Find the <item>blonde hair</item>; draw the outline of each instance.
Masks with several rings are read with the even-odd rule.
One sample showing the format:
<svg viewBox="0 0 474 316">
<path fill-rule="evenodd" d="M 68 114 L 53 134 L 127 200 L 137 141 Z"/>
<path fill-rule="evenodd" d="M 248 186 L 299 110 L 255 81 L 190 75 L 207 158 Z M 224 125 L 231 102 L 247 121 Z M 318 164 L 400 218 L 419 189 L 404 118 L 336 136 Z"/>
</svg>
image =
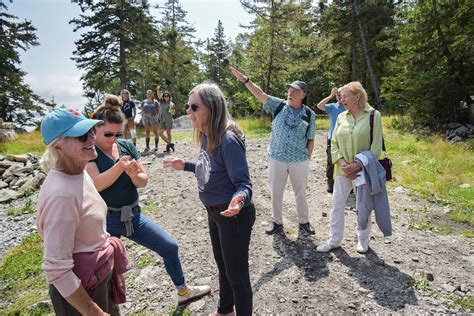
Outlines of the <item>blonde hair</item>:
<svg viewBox="0 0 474 316">
<path fill-rule="evenodd" d="M 124 89 L 122 90 L 121 90 L 120 94 L 120 98 L 124 93 L 128 94 L 128 99 L 131 100 L 131 94 L 129 90 L 125 89 Z"/>
<path fill-rule="evenodd" d="M 208 142 L 206 152 L 211 153 L 220 143 L 222 135 L 228 130 L 234 133 L 238 137 L 242 139 L 244 138 L 243 132 L 231 117 L 228 111 L 226 101 L 223 93 L 216 83 L 205 82 L 196 86 L 190 91 L 189 95 L 195 93 L 200 97 L 203 106 L 205 106 L 209 111 L 209 115 L 207 123 L 207 132 L 206 134 Z M 196 145 L 201 148 L 202 141 L 204 134 L 200 131 L 196 131 Z"/>
<path fill-rule="evenodd" d="M 359 108 L 364 108 L 368 101 L 367 93 L 366 92 L 362 85 L 359 81 L 354 81 L 345 85 L 341 88 L 342 90 L 347 89 L 353 94 L 355 94 L 359 96 L 358 104 Z"/>
<path fill-rule="evenodd" d="M 59 161 L 59 156 L 57 151 L 55 147 L 59 144 L 63 142 L 65 138 L 65 136 L 60 136 L 47 146 L 47 148 L 43 155 L 42 155 L 40 163 L 43 170 L 47 175 L 51 169 L 57 169 L 58 159 Z"/>
</svg>

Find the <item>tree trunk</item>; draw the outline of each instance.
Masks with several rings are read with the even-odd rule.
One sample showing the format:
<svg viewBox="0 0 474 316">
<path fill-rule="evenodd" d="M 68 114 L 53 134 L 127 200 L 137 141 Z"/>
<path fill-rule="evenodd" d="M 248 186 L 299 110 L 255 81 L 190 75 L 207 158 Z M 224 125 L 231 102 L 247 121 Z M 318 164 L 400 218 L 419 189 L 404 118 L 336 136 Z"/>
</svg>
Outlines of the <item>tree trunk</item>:
<svg viewBox="0 0 474 316">
<path fill-rule="evenodd" d="M 380 107 L 382 104 L 380 97 L 379 85 L 378 84 L 377 79 L 373 71 L 366 42 L 364 32 L 359 17 L 359 13 L 357 4 L 357 0 L 353 0 L 352 7 L 353 5 L 353 15 L 355 11 L 355 15 L 359 31 L 362 46 L 369 74 L 371 80 L 372 88 L 373 88 L 376 100 L 376 104 Z"/>
<path fill-rule="evenodd" d="M 127 75 L 126 57 L 125 48 L 125 31 L 121 25 L 120 33 L 119 46 L 119 68 L 120 88 L 122 89 L 126 89 L 128 84 Z M 124 4 L 122 0 L 120 10 L 120 18 L 123 20 L 125 16 L 124 8 Z"/>
</svg>

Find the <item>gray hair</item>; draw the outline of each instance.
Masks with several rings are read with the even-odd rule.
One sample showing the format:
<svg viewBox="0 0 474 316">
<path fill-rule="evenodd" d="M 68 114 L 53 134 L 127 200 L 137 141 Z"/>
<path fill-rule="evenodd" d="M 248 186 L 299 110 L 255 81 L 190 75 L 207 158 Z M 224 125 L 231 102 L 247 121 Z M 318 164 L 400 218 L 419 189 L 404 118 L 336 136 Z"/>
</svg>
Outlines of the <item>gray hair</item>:
<svg viewBox="0 0 474 316">
<path fill-rule="evenodd" d="M 225 96 L 217 84 L 210 82 L 205 82 L 196 86 L 190 91 L 189 95 L 196 93 L 200 98 L 203 104 L 209 111 L 209 116 L 207 124 L 207 133 L 208 145 L 206 151 L 210 154 L 220 143 L 221 136 L 228 130 L 233 132 L 238 137 L 242 139 L 244 138 L 243 132 L 230 115 L 228 111 Z M 202 141 L 203 133 L 198 131 L 196 134 L 196 144 L 200 147 Z"/>
</svg>

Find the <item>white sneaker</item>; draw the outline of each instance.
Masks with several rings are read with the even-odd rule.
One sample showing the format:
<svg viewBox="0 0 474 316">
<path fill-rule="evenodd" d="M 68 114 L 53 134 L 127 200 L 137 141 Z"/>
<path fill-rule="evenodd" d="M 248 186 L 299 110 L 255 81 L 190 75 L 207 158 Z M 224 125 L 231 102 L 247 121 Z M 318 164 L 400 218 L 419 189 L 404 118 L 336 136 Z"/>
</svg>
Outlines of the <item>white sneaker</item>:
<svg viewBox="0 0 474 316">
<path fill-rule="evenodd" d="M 330 240 L 326 240 L 328 241 L 325 241 L 317 247 L 317 252 L 321 252 L 324 253 L 328 252 L 333 249 L 340 247 L 340 243 L 333 242 Z"/>
<path fill-rule="evenodd" d="M 365 253 L 367 252 L 369 248 L 368 243 L 368 239 L 358 239 L 358 241 L 356 249 L 358 253 Z"/>
<path fill-rule="evenodd" d="M 186 304 L 190 302 L 198 299 L 206 295 L 210 294 L 211 289 L 209 285 L 205 285 L 203 286 L 188 286 L 189 292 L 185 295 L 177 295 L 178 299 L 178 303 L 179 305 Z"/>
</svg>

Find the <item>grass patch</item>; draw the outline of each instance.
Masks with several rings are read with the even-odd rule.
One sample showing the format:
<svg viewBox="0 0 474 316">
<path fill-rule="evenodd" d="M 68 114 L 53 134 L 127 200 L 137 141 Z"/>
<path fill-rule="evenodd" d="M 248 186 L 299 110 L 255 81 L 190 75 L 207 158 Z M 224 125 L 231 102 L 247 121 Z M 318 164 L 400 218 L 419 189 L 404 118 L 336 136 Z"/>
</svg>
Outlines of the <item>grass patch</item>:
<svg viewBox="0 0 474 316">
<path fill-rule="evenodd" d="M 144 201 L 144 204 L 141 206 L 141 210 L 143 214 L 148 215 L 153 214 L 151 213 L 157 214 L 159 210 L 156 200 L 151 199 L 149 200 Z"/>
<path fill-rule="evenodd" d="M 146 253 L 142 255 L 141 255 L 138 261 L 137 262 L 136 266 L 138 269 L 142 269 L 152 264 L 155 260 L 154 256 L 152 254 Z"/>
<path fill-rule="evenodd" d="M 461 309 L 465 312 L 472 312 L 474 309 L 474 297 L 472 296 L 467 296 L 469 297 L 460 298 L 456 298 L 453 303 L 461 307 Z"/>
<path fill-rule="evenodd" d="M 429 281 L 425 279 L 412 279 L 408 281 L 408 284 L 412 287 L 417 290 L 428 291 L 432 291 L 432 289 L 431 285 Z"/>
<path fill-rule="evenodd" d="M 14 141 L 0 143 L 0 153 L 4 155 L 7 154 L 19 154 L 30 153 L 41 156 L 45 150 L 46 146 L 43 141 L 41 135 L 40 131 L 34 131 L 31 133 L 23 133 L 18 135 L 18 139 Z"/>
<path fill-rule="evenodd" d="M 36 233 L 26 237 L 21 244 L 11 249 L 5 254 L 0 263 L 0 300 L 4 302 L 8 301 L 13 303 L 1 311 L 2 314 L 11 315 L 29 315 L 33 312 L 39 312 L 45 308 L 38 307 L 33 311 L 29 311 L 28 307 L 41 301 L 49 299 L 47 284 L 41 268 L 43 252 L 43 246 L 40 236 Z"/>
<path fill-rule="evenodd" d="M 172 130 L 172 140 L 173 142 L 180 141 L 192 141 L 193 139 L 194 132 L 192 130 L 178 131 Z M 144 127 L 137 127 L 137 137 L 140 138 L 144 138 L 145 136 L 145 131 Z M 150 137 L 153 138 L 154 136 L 152 130 L 150 133 Z M 161 139 L 160 137 L 160 141 L 164 141 Z"/>
<path fill-rule="evenodd" d="M 469 224 L 474 227 L 474 157 L 473 150 L 465 143 L 450 144 L 440 136 L 425 136 L 421 138 L 411 134 L 401 133 L 386 126 L 384 136 L 386 141 L 387 151 L 393 162 L 393 173 L 396 181 L 389 185 L 400 185 L 419 193 L 427 199 L 440 204 L 449 204 L 451 208 L 449 218 L 455 221 Z M 460 185 L 467 183 L 471 187 L 461 188 Z"/>
<path fill-rule="evenodd" d="M 33 199 L 28 198 L 23 206 L 19 207 L 11 207 L 7 209 L 6 214 L 10 216 L 15 216 L 23 214 L 31 213 L 35 211 L 35 205 L 32 200 Z"/>
<path fill-rule="evenodd" d="M 238 119 L 237 122 L 239 126 L 243 129 L 245 135 L 248 136 L 269 136 L 271 131 L 271 121 L 268 117 L 268 119 L 252 118 L 246 118 L 244 119 Z"/>
</svg>

